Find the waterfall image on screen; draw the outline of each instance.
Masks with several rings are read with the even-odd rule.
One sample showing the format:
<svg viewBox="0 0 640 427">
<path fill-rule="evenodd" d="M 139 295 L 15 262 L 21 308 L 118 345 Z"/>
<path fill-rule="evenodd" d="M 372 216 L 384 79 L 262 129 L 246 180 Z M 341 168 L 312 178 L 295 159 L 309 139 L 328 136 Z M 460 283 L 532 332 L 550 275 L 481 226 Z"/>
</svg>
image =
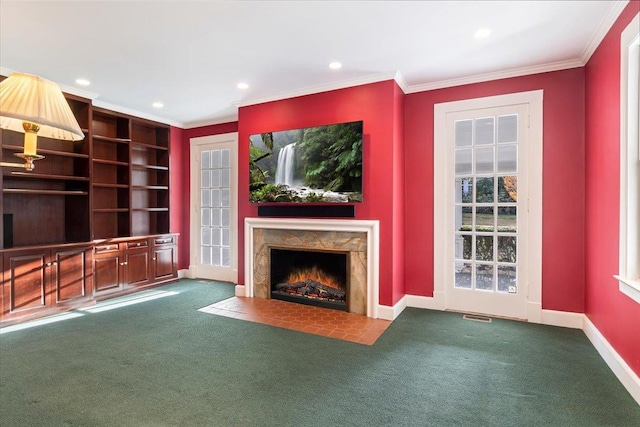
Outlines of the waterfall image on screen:
<svg viewBox="0 0 640 427">
<path fill-rule="evenodd" d="M 249 136 L 250 154 L 250 201 L 256 203 L 302 202 L 337 203 L 362 202 L 362 121 L 258 134 Z"/>
</svg>

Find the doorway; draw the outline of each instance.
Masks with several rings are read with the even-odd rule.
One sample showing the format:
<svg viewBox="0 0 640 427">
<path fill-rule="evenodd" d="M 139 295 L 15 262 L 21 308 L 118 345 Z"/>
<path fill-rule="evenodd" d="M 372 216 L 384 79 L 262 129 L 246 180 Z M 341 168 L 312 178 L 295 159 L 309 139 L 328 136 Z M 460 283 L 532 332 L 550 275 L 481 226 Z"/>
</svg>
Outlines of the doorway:
<svg viewBox="0 0 640 427">
<path fill-rule="evenodd" d="M 191 199 L 192 207 L 190 216 L 191 224 L 191 270 L 194 277 L 229 282 L 237 284 L 237 132 L 227 134 L 194 138 L 190 139 L 191 178 Z"/>
<path fill-rule="evenodd" d="M 444 249 L 436 252 L 434 270 L 435 290 L 443 293 L 445 309 L 520 319 L 535 320 L 541 313 L 541 238 L 542 140 L 542 92 L 537 91 L 435 105 L 435 169 L 434 178 L 436 207 L 434 236 L 436 246 Z"/>
</svg>

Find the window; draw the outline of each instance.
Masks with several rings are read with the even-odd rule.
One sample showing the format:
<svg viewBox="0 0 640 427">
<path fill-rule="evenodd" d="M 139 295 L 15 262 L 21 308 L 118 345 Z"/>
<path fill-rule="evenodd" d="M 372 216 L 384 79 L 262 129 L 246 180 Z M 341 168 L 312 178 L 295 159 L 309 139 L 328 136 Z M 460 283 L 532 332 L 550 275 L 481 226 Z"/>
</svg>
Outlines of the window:
<svg viewBox="0 0 640 427">
<path fill-rule="evenodd" d="M 640 14 L 638 14 L 623 32 L 621 38 L 621 131 L 620 168 L 621 172 L 620 189 L 620 266 L 617 278 L 620 282 L 620 290 L 640 304 L 640 167 L 640 145 L 639 141 L 640 113 L 640 70 Z"/>
</svg>

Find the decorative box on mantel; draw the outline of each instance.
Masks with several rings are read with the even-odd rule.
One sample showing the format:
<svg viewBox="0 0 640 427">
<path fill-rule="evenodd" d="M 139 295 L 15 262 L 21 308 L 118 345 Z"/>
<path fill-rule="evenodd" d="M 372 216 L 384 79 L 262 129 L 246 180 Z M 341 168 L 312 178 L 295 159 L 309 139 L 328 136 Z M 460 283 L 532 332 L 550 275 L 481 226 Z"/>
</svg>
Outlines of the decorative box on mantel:
<svg viewBox="0 0 640 427">
<path fill-rule="evenodd" d="M 375 220 L 305 219 L 245 218 L 245 286 L 238 286 L 236 292 L 238 296 L 270 298 L 271 280 L 271 249 L 276 249 L 346 253 L 347 265 L 347 311 L 374 318 L 378 318 L 379 286 L 379 222 Z"/>
</svg>

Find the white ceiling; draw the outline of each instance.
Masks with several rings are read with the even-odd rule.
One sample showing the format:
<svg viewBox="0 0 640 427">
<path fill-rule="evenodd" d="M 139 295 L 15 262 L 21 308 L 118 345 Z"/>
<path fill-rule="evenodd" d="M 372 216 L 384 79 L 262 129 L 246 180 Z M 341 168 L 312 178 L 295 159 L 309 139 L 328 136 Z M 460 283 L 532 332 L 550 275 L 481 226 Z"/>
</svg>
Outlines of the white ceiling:
<svg viewBox="0 0 640 427">
<path fill-rule="evenodd" d="M 238 106 L 395 77 L 407 93 L 464 83 L 583 65 L 628 1 L 198 1 L 24 1 L 0 0 L 0 71 L 4 74 L 13 71 L 35 73 L 58 83 L 66 90 L 95 98 L 95 104 L 185 127 L 236 120 Z M 478 41 L 473 35 L 481 26 L 493 30 L 490 37 Z M 74 81 L 81 76 L 91 81 L 91 86 L 82 89 Z M 340 61 L 344 67 L 338 71 L 327 68 L 330 61 Z M 235 87 L 241 80 L 251 86 L 243 91 Z M 164 103 L 162 110 L 151 107 L 156 100 Z"/>
</svg>

